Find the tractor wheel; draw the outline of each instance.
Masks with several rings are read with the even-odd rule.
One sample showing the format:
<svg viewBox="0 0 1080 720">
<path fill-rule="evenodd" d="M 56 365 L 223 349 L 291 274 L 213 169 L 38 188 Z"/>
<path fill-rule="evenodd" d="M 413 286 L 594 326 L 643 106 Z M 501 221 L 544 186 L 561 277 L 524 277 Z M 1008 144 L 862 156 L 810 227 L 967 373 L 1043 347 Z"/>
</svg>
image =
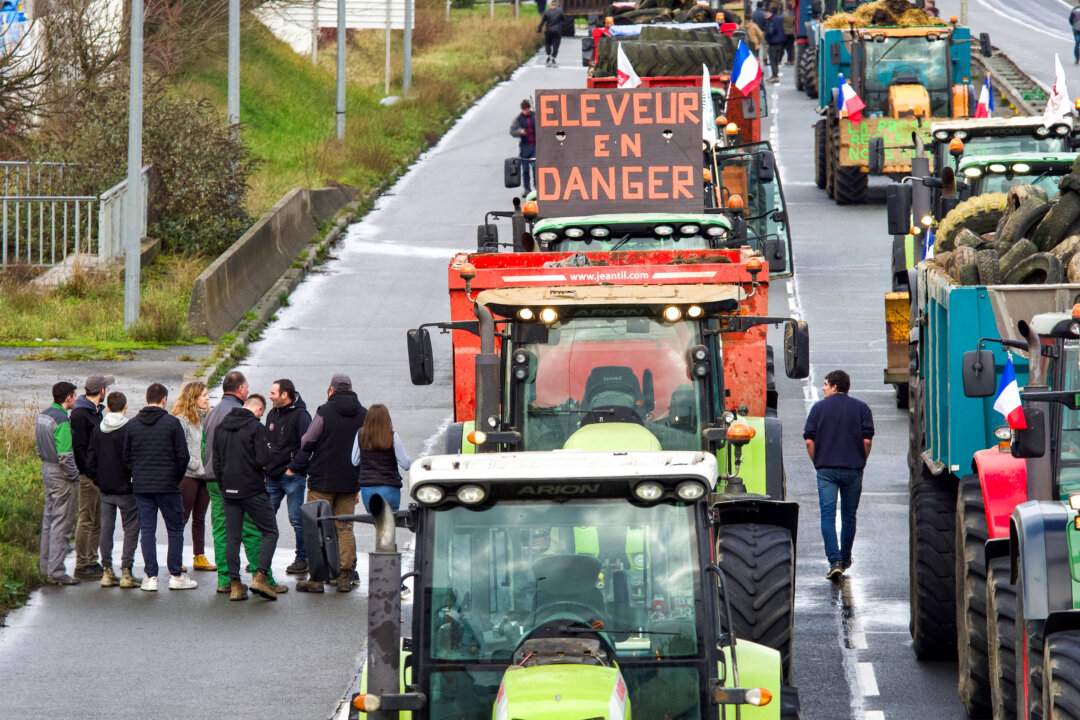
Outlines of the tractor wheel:
<svg viewBox="0 0 1080 720">
<path fill-rule="evenodd" d="M 1000 284 L 1001 280 L 1000 265 L 1000 259 L 997 253 L 993 250 L 979 250 L 976 257 L 976 265 L 978 270 L 979 280 L 979 284 L 988 286 Z"/>
<path fill-rule="evenodd" d="M 894 386 L 895 394 L 895 402 L 897 409 L 909 409 L 909 383 L 899 383 Z"/>
<path fill-rule="evenodd" d="M 862 171 L 861 167 L 852 167 L 842 166 L 837 163 L 835 176 L 833 180 L 834 186 L 834 196 L 838 205 L 853 205 L 866 203 L 868 190 L 868 174 Z"/>
<path fill-rule="evenodd" d="M 805 53 L 805 44 L 800 44 L 796 43 L 795 50 L 795 69 L 794 84 L 797 91 L 804 91 L 802 68 L 803 64 L 803 56 Z"/>
<path fill-rule="evenodd" d="M 1054 633 L 1046 641 L 1044 652 L 1044 673 L 1042 703 L 1048 717 L 1058 720 L 1080 720 L 1080 631 L 1071 630 Z"/>
<path fill-rule="evenodd" d="M 825 189 L 827 180 L 826 131 L 826 119 L 819 119 L 814 126 L 814 159 L 815 181 L 818 188 Z"/>
<path fill-rule="evenodd" d="M 836 118 L 829 117 L 827 123 L 826 162 L 826 181 L 825 190 L 828 197 L 834 199 L 836 190 L 836 169 L 839 164 L 839 120 Z"/>
<path fill-rule="evenodd" d="M 1044 717 L 1042 701 L 1043 679 L 1044 670 L 1043 665 L 1043 620 L 1024 620 L 1023 588 L 1023 563 L 1018 566 L 1016 587 L 1015 656 L 1015 672 L 1017 684 L 1017 715 L 1028 720 L 1040 720 Z M 1021 710 L 1026 705 L 1027 711 L 1026 716 Z"/>
<path fill-rule="evenodd" d="M 1015 628 L 1016 614 L 1016 586 L 1010 582 L 1010 558 L 997 556 L 988 563 L 986 586 L 988 661 L 990 682 L 992 715 L 995 720 L 1013 720 L 1016 716 L 1015 648 L 1016 634 Z"/>
<path fill-rule="evenodd" d="M 923 462 L 921 454 L 925 446 L 925 411 L 923 403 L 922 385 L 916 374 L 909 372 L 908 393 L 909 444 L 908 455 L 909 479 L 909 488 L 913 488 L 917 481 L 921 480 Z M 909 362 L 913 362 L 912 354 L 918 347 L 912 344 L 909 348 Z"/>
<path fill-rule="evenodd" d="M 1041 202 L 1035 199 L 1029 199 L 1011 214 L 996 237 L 996 241 L 1013 243 L 1027 236 L 1049 212 L 1052 206 L 1046 202 Z"/>
<path fill-rule="evenodd" d="M 961 228 L 966 228 L 978 235 L 994 231 L 1005 209 L 1006 196 L 1002 192 L 977 196 L 960 203 L 943 218 L 935 234 L 935 252 L 953 249 L 955 236 Z"/>
<path fill-rule="evenodd" d="M 1068 230 L 1080 217 L 1080 193 L 1072 192 L 1063 192 L 1053 204 L 1052 208 L 1040 223 L 1032 235 L 1032 239 L 1041 251 L 1049 251 L 1065 238 Z"/>
<path fill-rule="evenodd" d="M 955 537 L 956 489 L 949 476 L 939 478 L 927 477 L 922 479 L 911 489 L 909 511 L 909 554 L 911 630 L 916 657 L 921 660 L 946 660 L 956 658 Z"/>
<path fill-rule="evenodd" d="M 1059 259 L 1047 252 L 1041 252 L 1026 257 L 1003 277 L 1003 284 L 1024 284 L 1033 285 L 1056 284 L 1065 282 L 1065 270 Z"/>
<path fill-rule="evenodd" d="M 958 491 L 956 510 L 956 614 L 959 669 L 959 694 L 970 718 L 987 717 L 990 709 L 989 667 L 987 653 L 987 634 L 985 546 L 988 536 L 985 508 L 978 476 L 973 474 L 961 478 Z"/>
<path fill-rule="evenodd" d="M 795 566 L 793 560 L 794 551 L 790 530 L 776 526 L 751 523 L 735 523 L 720 526 L 717 532 L 717 563 L 727 577 L 727 591 L 733 616 L 731 622 L 736 636 L 776 649 L 781 653 L 783 684 L 790 684 L 794 601 Z"/>
<path fill-rule="evenodd" d="M 1011 246 L 1005 254 L 1000 256 L 999 266 L 1002 278 L 1008 277 L 1019 265 L 1022 261 L 1038 252 L 1036 246 L 1029 240 L 1022 238 Z"/>
</svg>

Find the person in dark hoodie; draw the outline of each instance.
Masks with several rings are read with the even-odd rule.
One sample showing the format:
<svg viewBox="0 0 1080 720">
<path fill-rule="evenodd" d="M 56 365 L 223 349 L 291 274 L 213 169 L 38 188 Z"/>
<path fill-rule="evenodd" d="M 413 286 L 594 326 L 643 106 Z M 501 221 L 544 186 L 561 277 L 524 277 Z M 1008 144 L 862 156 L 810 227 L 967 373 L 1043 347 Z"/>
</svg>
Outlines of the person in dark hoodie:
<svg viewBox="0 0 1080 720">
<path fill-rule="evenodd" d="M 307 501 L 325 500 L 329 502 L 334 515 L 354 514 L 359 488 L 357 472 L 351 461 L 352 445 L 359 429 L 363 426 L 367 410 L 361 404 L 352 388 L 351 378 L 344 374 L 339 373 L 332 376 L 327 402 L 320 406 L 302 440 L 301 450 L 309 453 Z M 351 521 L 337 521 L 340 569 L 339 577 L 332 581 L 340 592 L 349 592 L 353 589 L 351 575 L 356 567 L 356 548 Z M 297 583 L 297 591 L 321 593 L 325 590 L 322 582 L 305 580 Z"/>
<path fill-rule="evenodd" d="M 141 542 L 146 576 L 141 585 L 141 590 L 153 592 L 158 590 L 158 566 L 156 548 L 157 516 L 159 512 L 164 520 L 168 536 L 167 566 L 170 575 L 169 590 L 195 589 L 198 584 L 186 575 L 182 569 L 183 533 L 183 505 L 179 484 L 188 466 L 189 454 L 183 428 L 177 419 L 166 412 L 167 389 L 159 383 L 152 383 L 146 391 L 146 405 L 127 426 L 123 446 L 123 462 L 130 470 L 141 532 Z"/>
<path fill-rule="evenodd" d="M 540 22 L 536 33 L 544 33 L 545 50 L 547 55 L 546 64 L 557 65 L 557 55 L 561 42 L 563 27 L 568 21 L 558 4 L 558 0 L 551 0 L 550 7 L 543 11 Z"/>
<path fill-rule="evenodd" d="M 128 407 L 126 396 L 119 392 L 111 392 L 107 398 L 106 405 L 108 410 L 99 426 L 94 428 L 89 447 L 89 473 L 99 491 L 101 524 L 100 553 L 103 570 L 101 587 L 138 588 L 142 579 L 133 576 L 132 568 L 140 530 L 130 471 L 123 463 L 123 447 L 128 419 L 125 415 Z M 121 560 L 121 575 L 118 579 L 112 568 L 113 539 L 117 510 L 122 518 L 123 540 Z"/>
<path fill-rule="evenodd" d="M 214 439 L 214 474 L 221 486 L 226 516 L 226 563 L 230 579 L 230 600 L 237 601 L 247 600 L 247 587 L 242 584 L 240 573 L 240 547 L 245 516 L 252 520 L 261 534 L 259 554 L 255 573 L 250 587 L 251 591 L 269 600 L 276 600 L 277 594 L 267 579 L 278 538 L 278 532 L 274 512 L 266 489 L 264 469 L 271 459 L 270 434 L 252 411 L 255 404 L 253 397 L 248 399 L 243 407 L 232 410 L 219 424 Z"/>
<path fill-rule="evenodd" d="M 287 500 L 288 518 L 294 530 L 296 551 L 294 561 L 285 571 L 290 574 L 302 574 L 308 571 L 301 519 L 301 511 L 306 487 L 308 455 L 301 450 L 301 440 L 312 422 L 303 400 L 297 392 L 294 383 L 288 379 L 278 379 L 271 387 L 269 398 L 273 406 L 266 419 L 266 426 L 270 436 L 271 458 L 266 467 L 266 486 L 274 513 L 278 511 L 283 499 Z"/>
<path fill-rule="evenodd" d="M 94 429 L 101 423 L 106 389 L 115 382 L 114 377 L 95 375 L 87 378 L 84 386 L 85 394 L 77 399 L 70 416 L 74 457 L 80 474 L 77 524 L 75 534 L 76 561 L 74 576 L 83 579 L 97 579 L 103 576 L 103 565 L 99 562 L 98 553 L 101 529 L 99 491 L 92 481 L 88 468 L 88 449 Z"/>
<path fill-rule="evenodd" d="M 226 548 L 227 544 L 225 510 L 221 489 L 213 471 L 213 444 L 217 427 L 232 410 L 242 407 L 249 394 L 249 385 L 245 376 L 240 371 L 231 371 L 224 376 L 222 384 L 223 395 L 221 401 L 207 415 L 203 424 L 205 439 L 203 454 L 203 462 L 211 508 L 211 522 L 217 573 L 217 593 L 231 593 L 231 583 L 225 561 Z M 242 541 L 249 566 L 256 567 L 261 537 L 255 524 L 248 517 L 243 524 Z M 287 586 L 276 584 L 271 571 L 268 578 L 278 594 L 287 592 Z"/>
</svg>

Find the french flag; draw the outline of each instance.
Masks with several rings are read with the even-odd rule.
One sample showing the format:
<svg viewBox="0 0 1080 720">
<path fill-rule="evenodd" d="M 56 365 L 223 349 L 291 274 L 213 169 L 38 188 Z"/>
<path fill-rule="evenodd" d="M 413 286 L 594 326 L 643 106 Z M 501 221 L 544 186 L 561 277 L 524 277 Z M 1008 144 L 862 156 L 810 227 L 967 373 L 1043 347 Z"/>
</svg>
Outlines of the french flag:
<svg viewBox="0 0 1080 720">
<path fill-rule="evenodd" d="M 762 75 L 760 63 L 744 42 L 740 40 L 735 56 L 731 76 L 731 82 L 743 95 L 747 95 L 760 86 Z"/>
<path fill-rule="evenodd" d="M 989 74 L 984 80 L 976 108 L 973 117 L 976 118 L 986 118 L 990 117 L 994 109 L 993 88 Z"/>
<path fill-rule="evenodd" d="M 855 92 L 853 88 L 843 75 L 839 73 L 839 109 L 846 110 L 848 117 L 850 121 L 857 124 L 861 122 L 862 118 L 862 111 L 865 107 L 864 103 Z"/>
<path fill-rule="evenodd" d="M 1013 363 L 1010 355 L 1007 360 L 994 403 L 993 409 L 1005 416 L 1008 426 L 1012 429 L 1027 429 L 1026 419 L 1023 412 L 1018 385 L 1015 374 Z"/>
<path fill-rule="evenodd" d="M 922 251 L 922 260 L 930 260 L 934 259 L 935 236 L 932 227 L 928 227 L 926 230 Z"/>
</svg>

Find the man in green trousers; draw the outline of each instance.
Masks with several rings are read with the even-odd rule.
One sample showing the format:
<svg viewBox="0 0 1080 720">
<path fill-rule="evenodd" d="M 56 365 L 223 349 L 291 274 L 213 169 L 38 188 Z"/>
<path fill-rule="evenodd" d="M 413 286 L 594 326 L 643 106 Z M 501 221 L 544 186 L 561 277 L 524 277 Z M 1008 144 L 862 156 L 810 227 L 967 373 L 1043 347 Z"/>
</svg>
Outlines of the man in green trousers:
<svg viewBox="0 0 1080 720">
<path fill-rule="evenodd" d="M 222 382 L 223 397 L 207 416 L 204 422 L 204 441 L 203 457 L 207 475 L 207 486 L 211 508 L 211 520 L 217 575 L 217 593 L 230 593 L 230 580 L 225 560 L 226 544 L 226 528 L 224 502 L 218 481 L 213 475 L 212 457 L 213 437 L 217 427 L 227 414 L 236 408 L 242 407 L 249 393 L 249 385 L 244 375 L 237 370 L 226 374 Z M 242 534 L 242 542 L 250 566 L 257 567 L 261 535 L 252 520 L 245 513 Z M 276 584 L 272 571 L 268 573 L 268 584 L 279 594 L 287 592 L 288 586 Z"/>
</svg>

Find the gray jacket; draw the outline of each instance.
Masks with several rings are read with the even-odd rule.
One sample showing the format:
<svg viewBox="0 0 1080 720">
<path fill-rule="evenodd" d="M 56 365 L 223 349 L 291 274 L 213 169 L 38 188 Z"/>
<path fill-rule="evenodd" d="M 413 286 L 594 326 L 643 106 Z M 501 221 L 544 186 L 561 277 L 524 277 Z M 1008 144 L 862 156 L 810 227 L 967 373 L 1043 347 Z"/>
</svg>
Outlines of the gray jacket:
<svg viewBox="0 0 1080 720">
<path fill-rule="evenodd" d="M 70 422 L 67 411 L 61 406 L 54 403 L 40 413 L 37 418 L 35 432 L 37 454 L 43 463 L 42 474 L 43 481 L 54 480 L 67 480 L 73 482 L 79 480 L 79 472 L 75 463 Z"/>
<path fill-rule="evenodd" d="M 225 394 L 219 404 L 210 411 L 205 418 L 203 425 L 203 430 L 205 437 L 205 446 L 202 453 L 204 475 L 207 480 L 215 481 L 213 469 L 213 445 L 214 433 L 221 422 L 232 410 L 243 406 L 243 402 L 233 394 Z"/>
<path fill-rule="evenodd" d="M 183 429 L 189 454 L 189 459 L 185 476 L 200 479 L 206 478 L 206 472 L 202 460 L 202 448 L 203 434 L 201 426 L 193 426 L 185 417 L 177 416 Z"/>
</svg>

